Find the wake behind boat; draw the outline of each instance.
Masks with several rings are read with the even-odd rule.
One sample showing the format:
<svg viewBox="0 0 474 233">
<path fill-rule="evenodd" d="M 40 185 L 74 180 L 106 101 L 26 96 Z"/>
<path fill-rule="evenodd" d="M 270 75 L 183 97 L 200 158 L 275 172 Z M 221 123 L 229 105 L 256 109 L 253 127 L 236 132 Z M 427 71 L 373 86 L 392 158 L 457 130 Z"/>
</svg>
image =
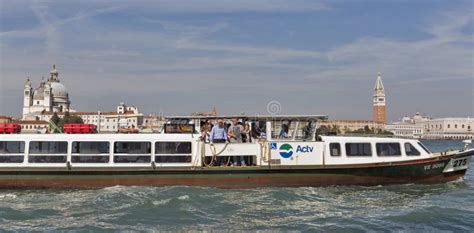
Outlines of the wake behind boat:
<svg viewBox="0 0 474 233">
<path fill-rule="evenodd" d="M 329 185 L 368 185 L 418 183 L 435 183 L 451 181 L 464 177 L 474 153 L 474 149 L 470 149 L 467 141 L 465 147 L 459 150 L 440 153 L 431 153 L 421 142 L 414 140 L 391 138 L 359 137 L 319 136 L 316 131 L 318 121 L 327 118 L 319 115 L 292 116 L 170 117 L 162 133 L 156 134 L 4 134 L 0 136 L 0 188 L 35 187 L 101 187 L 119 185 L 135 185 L 158 186 L 180 185 L 231 188 L 322 186 Z M 210 142 L 200 133 L 209 123 L 218 124 L 220 118 L 226 123 L 232 120 L 248 127 L 246 142 Z"/>
</svg>

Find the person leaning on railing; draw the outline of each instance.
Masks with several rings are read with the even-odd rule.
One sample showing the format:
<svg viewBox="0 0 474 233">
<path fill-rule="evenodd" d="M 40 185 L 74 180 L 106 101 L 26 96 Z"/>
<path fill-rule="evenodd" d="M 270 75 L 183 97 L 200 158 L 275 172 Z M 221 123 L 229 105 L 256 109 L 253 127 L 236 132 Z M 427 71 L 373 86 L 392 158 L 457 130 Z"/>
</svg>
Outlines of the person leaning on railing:
<svg viewBox="0 0 474 233">
<path fill-rule="evenodd" d="M 228 139 L 226 129 L 224 126 L 224 121 L 221 119 L 219 119 L 214 127 L 213 126 L 209 135 L 209 141 L 212 143 L 225 143 Z M 216 160 L 216 164 L 219 165 L 223 165 L 224 162 L 222 157 L 218 156 L 217 156 Z"/>
<path fill-rule="evenodd" d="M 224 126 L 224 122 L 221 118 L 217 121 L 217 125 L 216 125 L 212 128 L 210 133 L 209 136 L 209 141 L 213 143 L 224 143 L 226 142 L 228 138 L 227 134 L 226 129 Z"/>
</svg>

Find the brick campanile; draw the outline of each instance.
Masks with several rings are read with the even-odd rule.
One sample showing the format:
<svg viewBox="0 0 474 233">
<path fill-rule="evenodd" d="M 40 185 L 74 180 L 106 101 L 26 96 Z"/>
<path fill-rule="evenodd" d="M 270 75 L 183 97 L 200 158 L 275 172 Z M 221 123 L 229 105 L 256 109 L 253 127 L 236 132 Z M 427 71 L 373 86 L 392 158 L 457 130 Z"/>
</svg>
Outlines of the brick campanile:
<svg viewBox="0 0 474 233">
<path fill-rule="evenodd" d="M 379 71 L 374 88 L 373 101 L 373 121 L 381 123 L 385 123 L 386 119 L 385 114 L 386 116 L 386 101 L 384 87 L 382 81 L 380 72 Z"/>
</svg>

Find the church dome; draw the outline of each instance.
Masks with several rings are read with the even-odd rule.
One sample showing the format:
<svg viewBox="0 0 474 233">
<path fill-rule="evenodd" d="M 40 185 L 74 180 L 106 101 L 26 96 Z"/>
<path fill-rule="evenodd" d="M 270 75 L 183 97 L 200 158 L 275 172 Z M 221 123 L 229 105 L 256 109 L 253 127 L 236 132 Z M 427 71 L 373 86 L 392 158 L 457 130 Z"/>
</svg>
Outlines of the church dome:
<svg viewBox="0 0 474 233">
<path fill-rule="evenodd" d="M 66 87 L 62 84 L 58 82 L 53 82 L 51 83 L 52 93 L 54 98 L 63 97 L 68 97 L 68 91 Z"/>
</svg>

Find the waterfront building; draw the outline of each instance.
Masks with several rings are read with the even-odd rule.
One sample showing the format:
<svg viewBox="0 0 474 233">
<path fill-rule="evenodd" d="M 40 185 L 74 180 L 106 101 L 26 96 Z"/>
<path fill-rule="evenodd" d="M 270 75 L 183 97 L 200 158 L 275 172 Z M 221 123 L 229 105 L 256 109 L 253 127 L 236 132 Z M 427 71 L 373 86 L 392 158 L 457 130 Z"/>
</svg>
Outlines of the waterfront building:
<svg viewBox="0 0 474 233">
<path fill-rule="evenodd" d="M 380 123 L 385 124 L 386 120 L 386 103 L 385 92 L 380 72 L 379 71 L 374 88 L 373 99 L 373 121 Z"/>
<path fill-rule="evenodd" d="M 59 73 L 54 64 L 49 77 L 46 81 L 42 80 L 37 88 L 33 88 L 31 81 L 28 77 L 25 83 L 23 95 L 23 114 L 22 119 L 27 120 L 25 119 L 34 120 L 42 111 L 59 112 L 67 112 L 65 111 L 73 112 L 71 105 L 67 88 L 60 82 L 59 77 Z"/>
<path fill-rule="evenodd" d="M 423 134 L 423 125 L 418 125 L 410 123 L 402 122 L 393 122 L 391 123 L 386 125 L 385 128 L 386 131 L 392 132 L 395 137 L 413 139 L 418 139 L 422 138 Z"/>
<path fill-rule="evenodd" d="M 385 130 L 393 133 L 395 137 L 414 139 L 421 139 L 424 134 L 424 122 L 431 119 L 422 116 L 418 111 L 413 118 L 406 116 L 401 119 L 401 121 L 396 122 L 392 122 L 385 126 Z"/>
<path fill-rule="evenodd" d="M 457 140 L 468 139 L 472 139 L 474 138 L 473 134 L 474 120 L 469 117 L 465 118 L 444 118 L 432 119 L 424 122 L 424 132 L 423 139 L 452 139 Z"/>
<path fill-rule="evenodd" d="M 49 131 L 49 123 L 45 121 L 41 120 L 17 120 L 12 123 L 20 125 L 21 129 L 21 133 L 45 133 Z"/>
<path fill-rule="evenodd" d="M 143 114 L 139 112 L 137 107 L 133 106 L 128 106 L 123 103 L 121 103 L 117 106 L 116 111 L 104 112 L 99 111 L 95 112 L 75 112 L 70 115 L 76 115 L 82 118 L 85 124 L 93 124 L 97 126 L 98 132 L 103 132 L 110 133 L 117 132 L 121 128 L 133 128 L 141 126 L 144 118 Z M 55 113 L 61 118 L 65 116 L 65 112 L 56 112 L 46 111 L 39 114 L 39 119 L 49 122 L 49 120 L 53 117 Z"/>
<path fill-rule="evenodd" d="M 458 118 L 454 117 L 448 118 L 437 118 L 433 119 L 428 117 L 423 117 L 420 113 L 416 113 L 416 115 L 411 118 L 406 116 L 400 121 L 391 123 L 386 125 L 385 130 L 392 132 L 396 137 L 422 139 L 451 139 L 455 140 L 470 139 L 474 139 L 473 133 L 474 121 L 471 117 L 463 118 Z"/>
<path fill-rule="evenodd" d="M 7 124 L 12 122 L 12 117 L 6 116 L 4 116 L 0 115 L 0 124 Z"/>
<path fill-rule="evenodd" d="M 344 134 L 350 134 L 351 132 L 367 128 L 367 127 L 372 130 L 384 129 L 384 124 L 380 122 L 373 121 L 367 120 L 327 120 L 325 121 L 321 121 L 318 126 L 324 126 L 328 128 L 329 129 L 337 129 L 337 133 Z"/>
</svg>

